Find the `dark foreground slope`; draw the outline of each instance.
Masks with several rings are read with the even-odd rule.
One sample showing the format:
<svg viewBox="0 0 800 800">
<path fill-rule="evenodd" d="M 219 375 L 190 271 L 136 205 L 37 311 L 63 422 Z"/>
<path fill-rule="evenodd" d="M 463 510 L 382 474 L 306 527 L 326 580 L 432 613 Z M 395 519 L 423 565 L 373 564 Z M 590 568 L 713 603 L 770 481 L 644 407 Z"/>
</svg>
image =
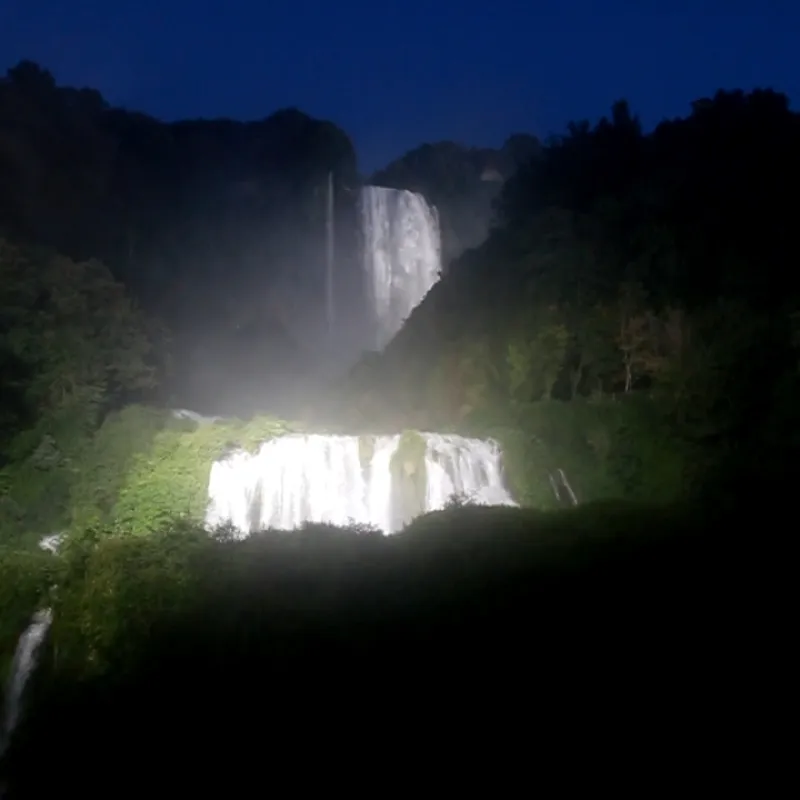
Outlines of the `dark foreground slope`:
<svg viewBox="0 0 800 800">
<path fill-rule="evenodd" d="M 702 729 L 720 731 L 732 714 L 729 692 L 744 649 L 753 648 L 752 623 L 747 616 L 764 561 L 739 518 L 723 518 L 710 512 L 591 506 L 547 515 L 511 509 L 454 509 L 419 520 L 402 534 L 391 538 L 318 528 L 286 535 L 267 534 L 242 542 L 206 542 L 187 534 L 102 543 L 83 564 L 83 577 L 60 596 L 62 628 L 56 627 L 27 720 L 14 743 L 6 764 L 7 798 L 43 797 L 56 790 L 85 798 L 172 794 L 234 797 L 259 788 L 286 797 L 315 787 L 356 789 L 393 786 L 394 776 L 422 778 L 431 767 L 441 775 L 455 757 L 450 786 L 468 784 L 477 769 L 517 774 L 535 756 L 539 735 L 574 748 L 588 736 L 604 747 L 612 740 L 668 741 L 678 724 L 683 748 Z M 741 719 L 748 695 L 738 689 L 734 716 Z M 79 649 L 85 670 L 78 680 Z"/>
</svg>

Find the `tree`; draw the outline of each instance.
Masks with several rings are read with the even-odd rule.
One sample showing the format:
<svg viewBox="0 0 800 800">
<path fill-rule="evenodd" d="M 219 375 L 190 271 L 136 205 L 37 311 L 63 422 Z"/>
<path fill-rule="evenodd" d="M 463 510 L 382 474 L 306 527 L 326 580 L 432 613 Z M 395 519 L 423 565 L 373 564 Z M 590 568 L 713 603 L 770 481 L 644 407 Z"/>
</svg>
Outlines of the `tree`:
<svg viewBox="0 0 800 800">
<path fill-rule="evenodd" d="M 615 338 L 616 322 L 615 315 L 611 307 L 599 303 L 592 308 L 583 310 L 577 309 L 571 314 L 572 320 L 570 324 L 571 340 L 569 357 L 571 398 L 577 397 L 582 387 L 591 394 L 602 393 L 617 372 L 620 359 L 620 351 Z"/>
<path fill-rule="evenodd" d="M 48 251 L 20 248 L 0 239 L 0 322 L 9 353 L 30 370 L 31 379 L 26 388 L 27 399 L 41 414 L 76 404 L 99 407 L 127 393 L 152 388 L 156 380 L 151 323 L 136 309 L 121 284 L 115 282 L 106 268 L 97 261 L 76 262 Z"/>
<path fill-rule="evenodd" d="M 552 397 L 553 390 L 564 366 L 570 340 L 569 332 L 560 315 L 560 310 L 555 306 L 538 309 L 534 325 L 520 325 L 516 334 L 509 338 L 506 357 L 510 397 L 515 401 L 524 403 L 539 399 Z"/>
<path fill-rule="evenodd" d="M 48 533 L 64 529 L 67 499 L 78 469 L 79 458 L 105 411 L 154 388 L 157 377 L 155 344 L 161 330 L 138 311 L 122 287 L 98 261 L 76 262 L 47 250 L 20 247 L 0 239 L 0 359 L 12 368 L 0 375 L 0 418 L 6 422 L 0 430 L 0 524 L 4 537 Z"/>
<path fill-rule="evenodd" d="M 618 304 L 619 314 L 619 329 L 617 337 L 617 344 L 622 355 L 625 393 L 631 392 L 637 380 L 655 375 L 663 365 L 663 359 L 659 346 L 659 323 L 655 315 L 646 308 L 644 291 L 640 285 L 627 283 L 621 285 Z"/>
</svg>

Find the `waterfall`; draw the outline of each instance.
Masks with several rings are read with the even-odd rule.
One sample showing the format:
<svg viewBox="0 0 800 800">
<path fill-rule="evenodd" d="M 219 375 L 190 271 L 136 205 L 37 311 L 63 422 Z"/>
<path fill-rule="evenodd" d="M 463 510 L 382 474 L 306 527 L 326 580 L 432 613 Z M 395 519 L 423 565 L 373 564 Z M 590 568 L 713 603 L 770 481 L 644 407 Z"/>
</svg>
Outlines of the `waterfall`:
<svg viewBox="0 0 800 800">
<path fill-rule="evenodd" d="M 20 637 L 17 645 L 7 686 L 4 714 L 0 731 L 0 756 L 4 753 L 13 732 L 19 720 L 25 688 L 36 666 L 38 651 L 52 623 L 52 612 L 49 608 L 37 612 L 29 625 Z"/>
<path fill-rule="evenodd" d="M 494 442 L 449 435 L 415 433 L 405 436 L 379 436 L 287 435 L 264 443 L 255 455 L 239 450 L 212 464 L 209 485 L 209 504 L 206 520 L 210 527 L 230 522 L 243 535 L 270 528 L 288 530 L 300 527 L 304 522 L 321 522 L 339 525 L 362 524 L 393 534 L 419 514 L 445 507 L 454 496 L 462 496 L 472 503 L 487 505 L 516 505 L 503 484 L 500 447 Z"/>
<path fill-rule="evenodd" d="M 381 351 L 396 334 L 410 314 L 439 278 L 441 263 L 441 246 L 438 214 L 419 193 L 376 186 L 366 186 L 361 191 L 361 209 L 365 273 L 369 288 L 376 349 Z"/>
</svg>

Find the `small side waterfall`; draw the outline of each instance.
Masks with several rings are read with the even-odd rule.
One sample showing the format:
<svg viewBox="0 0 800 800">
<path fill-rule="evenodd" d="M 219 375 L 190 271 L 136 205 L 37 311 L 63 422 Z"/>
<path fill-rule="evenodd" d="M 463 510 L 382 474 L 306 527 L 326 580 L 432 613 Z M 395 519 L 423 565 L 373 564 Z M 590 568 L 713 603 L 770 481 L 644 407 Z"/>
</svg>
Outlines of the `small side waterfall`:
<svg viewBox="0 0 800 800">
<path fill-rule="evenodd" d="M 15 653 L 6 691 L 4 712 L 0 734 L 0 756 L 2 756 L 19 721 L 25 689 L 36 666 L 39 649 L 47 634 L 52 622 L 52 609 L 45 609 L 35 613 L 32 621 L 20 637 Z"/>
<path fill-rule="evenodd" d="M 371 300 L 375 340 L 372 346 L 381 351 L 397 333 L 414 308 L 418 305 L 439 278 L 441 263 L 441 241 L 438 215 L 421 194 L 408 191 L 375 186 L 366 186 L 361 191 L 360 203 L 362 223 L 364 268 Z"/>
<path fill-rule="evenodd" d="M 230 522 L 243 535 L 270 528 L 289 530 L 308 522 L 321 522 L 345 526 L 353 523 L 375 527 L 388 534 L 396 532 L 416 516 L 445 507 L 450 500 L 459 495 L 471 503 L 487 505 L 516 505 L 503 484 L 500 447 L 494 442 L 449 435 L 413 433 L 411 448 L 403 436 L 364 436 L 288 435 L 266 442 L 255 455 L 239 450 L 212 465 L 209 484 L 209 504 L 206 521 L 210 527 Z"/>
</svg>

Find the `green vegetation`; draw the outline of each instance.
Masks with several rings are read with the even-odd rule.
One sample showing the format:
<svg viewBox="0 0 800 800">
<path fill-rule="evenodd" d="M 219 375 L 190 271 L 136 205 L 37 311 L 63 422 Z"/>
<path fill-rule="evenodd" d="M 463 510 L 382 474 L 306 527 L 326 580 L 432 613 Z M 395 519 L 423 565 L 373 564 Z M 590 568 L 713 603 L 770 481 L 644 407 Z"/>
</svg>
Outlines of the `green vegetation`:
<svg viewBox="0 0 800 800">
<path fill-rule="evenodd" d="M 211 464 L 227 450 L 237 447 L 254 452 L 261 443 L 291 430 L 287 424 L 270 417 L 256 417 L 246 422 L 236 420 L 205 423 L 173 418 L 168 412 L 160 412 L 144 407 L 127 407 L 121 412 L 109 415 L 93 438 L 72 493 L 72 528 L 79 531 L 88 525 L 112 523 L 137 534 L 144 534 L 160 527 L 180 515 L 197 523 L 203 519 L 208 501 L 208 478 Z"/>
<path fill-rule="evenodd" d="M 0 528 L 3 542 L 35 543 L 43 534 L 111 524 L 142 533 L 180 514 L 198 521 L 205 510 L 208 472 L 211 462 L 229 446 L 250 447 L 288 430 L 287 425 L 269 417 L 207 425 L 175 418 L 168 412 L 122 402 L 153 389 L 164 365 L 156 350 L 166 345 L 166 332 L 135 308 L 124 289 L 99 262 L 76 263 L 45 250 L 14 246 L 0 238 L 0 320 L 4 332 L 0 343 L 0 360 L 3 366 L 3 394 L 0 403 Z"/>
<path fill-rule="evenodd" d="M 5 529 L 6 541 L 16 540 L 33 544 L 44 534 L 67 530 L 78 533 L 88 528 L 107 526 L 137 534 L 145 534 L 183 516 L 197 523 L 203 519 L 208 501 L 208 478 L 211 464 L 228 450 L 238 448 L 254 451 L 260 443 L 295 429 L 282 421 L 269 417 L 256 417 L 246 422 L 236 420 L 202 423 L 174 417 L 170 412 L 132 404 L 107 415 L 97 430 L 88 433 L 67 464 L 55 463 L 43 467 L 35 459 L 35 454 L 21 464 L 7 466 L 2 473 L 8 477 L 6 507 L 31 509 L 29 514 L 20 513 Z M 23 505 L 26 493 L 37 500 Z"/>
<path fill-rule="evenodd" d="M 167 332 L 135 307 L 124 288 L 99 261 L 77 263 L 44 249 L 17 246 L 0 238 L 0 364 L 4 370 L 0 410 L 0 544 L 34 545 L 44 534 L 111 525 L 142 534 L 179 516 L 199 521 L 206 507 L 208 471 L 212 462 L 229 447 L 251 448 L 293 427 L 271 417 L 257 416 L 246 422 L 232 420 L 210 425 L 173 417 L 170 412 L 130 403 L 131 398 L 148 397 L 164 374 Z"/>
<path fill-rule="evenodd" d="M 553 513 L 501 508 L 456 508 L 421 518 L 394 538 L 312 525 L 290 536 L 268 533 L 232 543 L 185 526 L 142 538 L 111 532 L 48 559 L 59 563 L 59 590 L 53 595 L 54 623 L 25 721 L 13 743 L 12 779 L 24 777 L 25 796 L 42 796 L 48 786 L 70 774 L 66 767 L 87 750 L 116 775 L 147 733 L 146 766 L 125 773 L 128 788 L 167 768 L 177 740 L 193 758 L 208 752 L 209 766 L 200 771 L 203 781 L 230 758 L 242 758 L 240 737 L 209 737 L 209 730 L 235 731 L 243 717 L 267 721 L 294 736 L 312 715 L 322 735 L 338 731 L 342 714 L 357 727 L 419 715 L 433 704 L 445 709 L 447 730 L 459 726 L 468 687 L 469 715 L 475 713 L 477 684 L 490 683 L 494 702 L 516 702 L 519 712 L 542 711 L 557 674 L 572 667 L 585 675 L 569 691 L 600 683 L 607 691 L 614 677 L 605 664 L 611 653 L 629 653 L 636 671 L 649 647 L 663 660 L 675 640 L 665 620 L 683 633 L 703 627 L 700 602 L 721 556 L 732 566 L 743 556 L 724 516 L 712 517 L 714 536 L 695 511 L 609 503 Z M 103 792 L 108 773 L 89 770 L 79 776 L 85 797 Z M 694 665 L 711 645 L 706 629 L 692 653 Z M 31 770 L 43 747 L 51 754 L 51 769 Z M 199 774 L 190 770 L 182 776 L 182 785 L 193 785 Z M 440 680 L 439 675 L 458 675 L 455 684 Z M 68 735 L 80 718 L 81 736 Z"/>
<path fill-rule="evenodd" d="M 5 541 L 31 533 L 42 534 L 64 529 L 70 488 L 93 433 L 109 407 L 156 386 L 159 362 L 154 348 L 164 342 L 163 331 L 135 308 L 124 289 L 98 261 L 77 263 L 45 250 L 15 246 L 0 238 L 0 361 L 3 365 L 3 393 L 0 402 L 0 523 Z"/>
<path fill-rule="evenodd" d="M 4 656 L 9 656 L 17 637 L 34 611 L 46 601 L 55 610 L 51 642 L 52 670 L 83 679 L 135 666 L 137 652 L 163 628 L 168 629 L 191 618 L 212 620 L 226 611 L 213 608 L 221 592 L 227 603 L 235 596 L 237 580 L 264 580 L 251 614 L 267 609 L 272 601 L 285 608 L 287 600 L 264 599 L 281 591 L 282 575 L 291 583 L 322 580 L 326 585 L 302 601 L 297 613 L 322 613 L 344 601 L 335 599 L 335 587 L 346 588 L 348 574 L 364 573 L 365 581 L 387 575 L 375 561 L 385 563 L 395 581 L 412 582 L 416 558 L 429 559 L 436 570 L 448 570 L 448 552 L 475 547 L 495 551 L 489 562 L 476 558 L 469 567 L 477 572 L 511 568 L 522 552 L 531 551 L 536 557 L 526 562 L 531 569 L 547 569 L 574 549 L 593 548 L 598 540 L 632 537 L 646 524 L 654 537 L 688 515 L 678 512 L 611 504 L 595 508 L 570 510 L 553 514 L 521 509 L 455 508 L 416 519 L 400 534 L 388 538 L 376 533 L 355 534 L 327 526 L 311 525 L 291 537 L 268 533 L 242 541 L 228 541 L 224 534 L 211 538 L 203 528 L 188 522 L 153 528 L 150 536 L 142 537 L 115 527 L 74 536 L 60 554 L 3 552 L 0 556 L 4 608 L 16 610 L 7 627 L 17 633 L 4 639 Z"/>
<path fill-rule="evenodd" d="M 5 686 L 12 657 L 18 638 L 30 621 L 33 613 L 40 608 L 63 573 L 63 562 L 44 551 L 28 552 L 0 547 L 0 626 L 0 685 Z"/>
</svg>

